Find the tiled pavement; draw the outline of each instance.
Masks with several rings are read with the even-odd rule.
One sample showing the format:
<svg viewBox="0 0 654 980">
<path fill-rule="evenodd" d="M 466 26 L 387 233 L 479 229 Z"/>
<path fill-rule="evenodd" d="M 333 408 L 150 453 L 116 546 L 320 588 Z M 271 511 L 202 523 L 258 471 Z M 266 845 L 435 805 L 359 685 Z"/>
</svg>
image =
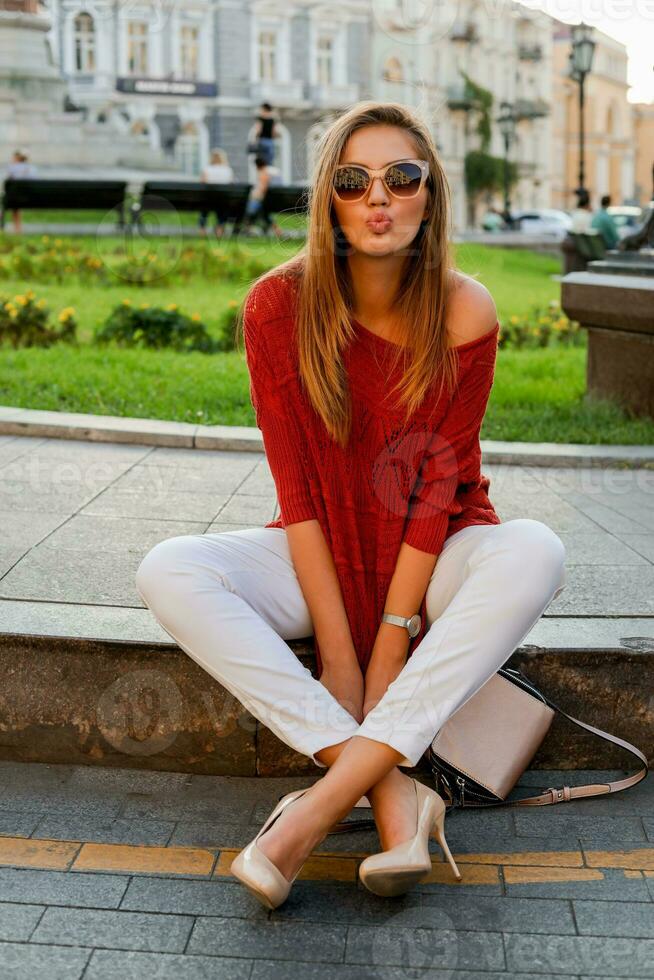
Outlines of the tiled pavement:
<svg viewBox="0 0 654 980">
<path fill-rule="evenodd" d="M 87 766 L 81 767 L 0 762 L 0 978 L 30 978 L 287 978 L 338 980 L 446 976 L 461 980 L 496 975 L 554 977 L 654 977 L 654 783 L 651 776 L 628 792 L 549 807 L 448 813 L 445 833 L 465 879 L 454 882 L 435 842 L 432 877 L 403 897 L 385 900 L 367 892 L 355 878 L 359 860 L 379 848 L 376 833 L 361 831 L 327 838 L 305 866 L 283 907 L 268 913 L 229 874 L 230 859 L 255 834 L 281 794 L 313 780 L 218 777 Z M 159 638 L 159 628 L 134 591 L 134 574 L 144 551 L 166 536 L 263 524 L 276 514 L 274 487 L 262 453 L 113 444 L 26 436 L 0 436 L 0 613 L 3 631 L 119 637 Z M 503 520 L 526 515 L 546 521 L 561 537 L 567 548 L 568 586 L 529 635 L 532 643 L 548 643 L 571 629 L 591 645 L 629 642 L 645 655 L 654 611 L 654 473 L 650 470 L 492 464 L 483 467 L 491 479 L 491 495 Z M 532 771 L 520 781 L 535 788 L 620 777 L 625 774 Z M 11 747 L 11 734 L 3 731 L 0 743 Z"/>
<path fill-rule="evenodd" d="M 0 762 L 0 976 L 24 980 L 136 978 L 319 978 L 323 980 L 368 980 L 415 977 L 463 980 L 502 977 L 654 977 L 654 780 L 651 775 L 632 790 L 613 797 L 574 801 L 557 808 L 448 811 L 445 832 L 464 879 L 455 882 L 436 842 L 430 839 L 434 867 L 429 878 L 402 897 L 382 898 L 368 893 L 357 880 L 358 861 L 379 848 L 376 832 L 361 831 L 327 837 L 304 866 L 285 903 L 273 912 L 265 909 L 228 873 L 232 858 L 254 835 L 280 795 L 313 780 L 215 777 L 114 769 Z M 561 772 L 527 771 L 519 786 L 541 787 L 561 780 Z M 572 783 L 617 777 L 620 773 L 577 772 L 564 775 Z"/>
<path fill-rule="evenodd" d="M 142 604 L 134 586 L 134 575 L 144 553 L 161 539 L 178 534 L 211 532 L 264 524 L 278 514 L 273 481 L 263 452 L 197 449 L 0 434 L 0 615 L 4 630 L 26 631 L 47 621 L 53 634 L 61 635 L 63 608 L 67 629 L 77 622 L 86 636 L 137 636 L 142 639 L 169 639 Z M 574 628 L 591 648 L 600 633 L 604 644 L 616 644 L 620 635 L 651 637 L 650 623 L 654 610 L 654 468 L 512 465 L 491 462 L 482 467 L 491 480 L 490 496 L 502 520 L 528 516 L 545 522 L 559 534 L 566 547 L 567 585 L 528 637 L 536 644 L 555 629 Z"/>
</svg>

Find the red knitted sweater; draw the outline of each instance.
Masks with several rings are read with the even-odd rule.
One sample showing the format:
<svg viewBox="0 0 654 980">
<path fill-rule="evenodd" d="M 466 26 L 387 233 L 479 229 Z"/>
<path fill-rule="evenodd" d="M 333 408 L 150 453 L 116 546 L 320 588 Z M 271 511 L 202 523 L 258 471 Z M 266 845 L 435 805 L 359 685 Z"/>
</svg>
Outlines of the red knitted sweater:
<svg viewBox="0 0 654 980">
<path fill-rule="evenodd" d="M 470 524 L 497 524 L 501 522 L 487 494 L 491 480 L 482 474 L 479 434 L 494 378 L 499 322 L 483 336 L 454 348 L 458 355 L 458 384 L 451 397 L 445 385 L 439 399 L 437 384 L 404 426 L 404 408 L 387 404 L 389 391 L 402 373 L 401 359 L 394 373 L 389 366 L 397 346 L 373 333 L 352 318 L 357 337 L 342 355 L 352 399 L 352 434 L 346 451 L 332 439 L 300 384 L 294 326 L 295 285 L 289 276 L 281 273 L 254 285 L 248 294 L 244 312 L 244 344 L 250 379 L 250 394 L 276 490 L 281 517 L 264 526 L 278 527 L 317 518 L 334 560 L 358 661 L 364 671 L 369 661 L 402 542 L 438 556 L 447 537 Z M 426 633 L 426 597 L 421 602 L 422 629 L 408 647 L 409 657 Z M 319 646 L 314 637 L 318 676 L 323 672 Z"/>
</svg>

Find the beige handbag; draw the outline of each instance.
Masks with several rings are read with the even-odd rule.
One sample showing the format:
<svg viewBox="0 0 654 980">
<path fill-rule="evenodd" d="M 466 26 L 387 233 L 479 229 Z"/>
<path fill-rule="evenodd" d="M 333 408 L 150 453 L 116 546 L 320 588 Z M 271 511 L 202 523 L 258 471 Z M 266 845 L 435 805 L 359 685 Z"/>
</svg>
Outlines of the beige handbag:
<svg viewBox="0 0 654 980">
<path fill-rule="evenodd" d="M 614 793 L 637 784 L 648 774 L 648 760 L 642 752 L 628 742 L 572 717 L 552 702 L 519 670 L 504 666 L 455 712 L 448 719 L 435 736 L 427 751 L 437 790 L 448 807 L 466 808 L 505 805 L 543 805 L 567 801 L 572 799 Z M 549 787 L 540 794 L 508 801 L 507 797 L 533 758 L 551 726 L 556 710 L 575 724 L 628 750 L 642 762 L 643 766 L 636 774 L 617 781 L 576 786 Z M 329 833 L 375 828 L 375 821 L 365 819 L 336 823 Z M 355 805 L 362 808 L 370 805 L 365 796 Z"/>
<path fill-rule="evenodd" d="M 503 666 L 460 708 L 451 715 L 432 741 L 428 753 L 437 788 L 449 806 L 462 807 L 505 805 L 543 805 L 617 792 L 635 785 L 648 774 L 648 760 L 640 750 L 625 740 L 607 733 L 570 716 L 548 698 L 520 671 Z M 634 775 L 613 782 L 546 788 L 541 794 L 508 801 L 507 797 L 531 761 L 550 728 L 556 711 L 586 730 L 628 750 L 643 763 L 643 767 Z"/>
</svg>

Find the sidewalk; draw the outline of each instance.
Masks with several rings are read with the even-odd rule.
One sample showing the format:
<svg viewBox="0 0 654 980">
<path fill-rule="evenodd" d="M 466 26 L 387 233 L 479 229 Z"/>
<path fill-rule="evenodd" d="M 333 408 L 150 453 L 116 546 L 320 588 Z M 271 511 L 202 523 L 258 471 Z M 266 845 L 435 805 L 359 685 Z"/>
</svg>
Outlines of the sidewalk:
<svg viewBox="0 0 654 980">
<path fill-rule="evenodd" d="M 263 525 L 279 513 L 258 430 L 200 431 L 202 427 L 1 409 L 0 420 L 0 669 L 3 678 L 0 786 L 0 976 L 18 980 L 179 980 L 224 977 L 247 980 L 370 980 L 520 978 L 654 977 L 654 779 L 651 775 L 629 791 L 544 807 L 448 810 L 445 833 L 464 880 L 455 882 L 435 840 L 431 877 L 400 898 L 384 899 L 368 893 L 357 880 L 358 862 L 381 846 L 374 830 L 328 836 L 305 864 L 284 906 L 268 913 L 229 873 L 232 858 L 252 839 L 280 796 L 322 776 L 249 716 L 162 631 L 135 591 L 133 577 L 143 554 L 163 537 Z M 652 448 L 484 445 L 484 471 L 491 479 L 490 495 L 503 521 L 525 516 L 543 520 L 560 535 L 567 549 L 567 585 L 511 658 L 565 710 L 654 754 L 654 528 Z M 616 779 L 634 771 L 633 758 L 557 720 L 512 797 L 557 786 Z M 292 640 L 291 647 L 310 666 L 310 643 Z M 433 785 L 425 768 L 415 775 Z"/>
<path fill-rule="evenodd" d="M 232 858 L 254 836 L 282 793 L 311 784 L 315 779 L 251 779 L 0 762 L 3 791 L 0 812 L 0 957 L 2 976 L 16 980 L 152 980 L 194 980 L 223 977 L 251 980 L 407 980 L 485 980 L 492 978 L 654 977 L 654 781 L 651 775 L 629 792 L 550 807 L 451 812 L 446 819 L 446 837 L 464 878 L 456 883 L 437 843 L 431 839 L 432 873 L 403 897 L 381 898 L 368 892 L 356 878 L 361 858 L 380 849 L 376 832 L 361 831 L 327 837 L 304 865 L 284 905 L 266 911 L 229 873 Z M 614 778 L 620 773 L 565 772 L 526 772 L 520 786 Z"/>
<path fill-rule="evenodd" d="M 180 432 L 180 424 L 145 420 L 113 420 L 92 416 L 72 418 L 6 408 L 0 411 L 0 427 L 20 424 L 20 431 L 74 432 L 75 438 L 0 434 L 0 518 L 4 530 L 0 552 L 0 660 L 11 723 L 5 738 L 4 758 L 40 762 L 90 763 L 226 775 L 309 774 L 309 763 L 257 722 L 173 642 L 140 600 L 133 580 L 143 555 L 160 540 L 177 534 L 214 532 L 265 524 L 279 515 L 274 486 L 257 429 L 217 427 L 214 433 Z M 510 659 L 565 710 L 654 754 L 654 719 L 650 693 L 654 688 L 654 496 L 654 472 L 645 465 L 653 447 L 498 447 L 485 443 L 483 469 L 491 481 L 490 495 L 502 521 L 525 516 L 542 520 L 561 536 L 567 551 L 567 584 Z M 605 741 L 555 723 L 535 763 L 538 768 L 613 768 L 633 764 Z M 162 743 L 144 744 L 130 734 L 125 717 L 119 722 L 111 705 L 151 697 L 154 688 L 164 717 Z M 311 639 L 289 643 L 307 667 L 314 661 Z M 233 448 L 187 448 L 190 437 L 198 444 Z M 167 442 L 183 439 L 180 449 Z"/>
</svg>

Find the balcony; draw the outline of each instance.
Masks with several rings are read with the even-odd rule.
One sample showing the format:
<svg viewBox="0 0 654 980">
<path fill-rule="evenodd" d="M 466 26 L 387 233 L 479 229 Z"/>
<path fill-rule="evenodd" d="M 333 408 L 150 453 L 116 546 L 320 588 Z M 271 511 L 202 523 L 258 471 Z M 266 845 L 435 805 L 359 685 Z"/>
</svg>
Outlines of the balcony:
<svg viewBox="0 0 654 980">
<path fill-rule="evenodd" d="M 456 21 L 453 25 L 449 34 L 450 40 L 459 42 L 472 43 L 476 43 L 480 39 L 477 27 L 474 23 L 468 22 Z"/>
<path fill-rule="evenodd" d="M 327 109 L 338 109 L 345 108 L 359 100 L 359 86 L 355 83 L 342 85 L 308 85 L 308 97 L 312 106 Z"/>
<path fill-rule="evenodd" d="M 446 86 L 446 96 L 448 108 L 452 110 L 460 110 L 467 111 L 473 107 L 473 101 L 467 92 L 464 83 L 457 83 Z"/>
<path fill-rule="evenodd" d="M 539 98 L 533 99 L 523 99 L 516 99 L 514 110 L 514 114 L 517 120 L 526 119 L 533 119 L 543 117 L 549 115 L 550 109 L 549 104 L 544 100 Z"/>
<path fill-rule="evenodd" d="M 519 44 L 518 49 L 518 58 L 523 61 L 537 62 L 543 59 L 543 50 L 541 44 Z"/>
<path fill-rule="evenodd" d="M 266 80 L 252 83 L 250 87 L 250 94 L 252 101 L 258 104 L 266 101 L 277 107 L 290 108 L 307 105 L 304 96 L 304 86 L 302 81 L 284 81 Z"/>
</svg>

